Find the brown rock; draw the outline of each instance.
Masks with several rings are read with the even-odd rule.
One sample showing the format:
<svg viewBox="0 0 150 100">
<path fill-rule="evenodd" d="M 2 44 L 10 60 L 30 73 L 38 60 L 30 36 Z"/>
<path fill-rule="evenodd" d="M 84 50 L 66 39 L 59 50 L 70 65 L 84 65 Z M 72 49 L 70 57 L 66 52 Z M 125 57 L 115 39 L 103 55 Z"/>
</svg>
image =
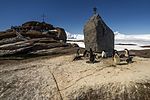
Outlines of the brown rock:
<svg viewBox="0 0 150 100">
<path fill-rule="evenodd" d="M 12 38 L 17 36 L 15 32 L 0 32 L 0 40 L 7 38 Z"/>
<path fill-rule="evenodd" d="M 21 54 L 26 54 L 24 55 L 32 54 L 32 52 L 38 52 L 39 50 L 43 50 L 57 48 L 64 47 L 69 47 L 69 46 L 66 42 L 67 37 L 64 29 L 62 28 L 56 27 L 58 28 L 54 28 L 53 25 L 48 24 L 44 22 L 30 21 L 25 23 L 21 25 L 23 26 L 12 26 L 11 29 L 9 29 L 3 32 L 0 32 L 0 56 L 5 56 Z"/>
<path fill-rule="evenodd" d="M 30 21 L 28 22 L 27 22 L 23 24 L 22 25 L 23 28 L 31 29 L 41 31 L 46 30 L 50 30 L 54 29 L 53 25 L 43 22 L 34 21 Z"/>
<path fill-rule="evenodd" d="M 65 30 L 62 28 L 57 27 L 56 29 L 58 33 L 57 32 L 57 37 L 60 41 L 61 40 L 66 43 L 67 37 Z"/>
</svg>

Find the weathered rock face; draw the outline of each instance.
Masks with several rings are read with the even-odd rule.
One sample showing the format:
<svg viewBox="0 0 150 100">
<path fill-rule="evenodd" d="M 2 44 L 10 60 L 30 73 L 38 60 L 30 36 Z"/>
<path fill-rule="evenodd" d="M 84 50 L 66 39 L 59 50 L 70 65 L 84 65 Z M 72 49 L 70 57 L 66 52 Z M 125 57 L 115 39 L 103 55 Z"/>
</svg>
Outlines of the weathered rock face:
<svg viewBox="0 0 150 100">
<path fill-rule="evenodd" d="M 22 23 L 22 28 L 30 29 L 39 30 L 39 31 L 42 30 L 53 30 L 54 29 L 53 25 L 43 22 L 32 21 L 28 21 L 30 22 L 27 22 L 23 24 Z"/>
<path fill-rule="evenodd" d="M 34 54 L 42 50 L 44 50 L 45 51 L 50 49 L 63 47 L 63 48 L 71 46 L 69 45 L 71 44 L 67 44 L 66 41 L 67 37 L 64 29 L 62 28 L 57 27 L 53 27 L 53 25 L 45 23 L 45 22 L 30 21 L 25 23 L 21 25 L 23 26 L 12 26 L 11 29 L 9 29 L 3 32 L 0 32 L 0 57 L 2 56 L 6 56 L 20 54 Z"/>
<path fill-rule="evenodd" d="M 93 51 L 98 52 L 102 52 L 104 50 L 107 52 L 112 53 L 114 48 L 114 34 L 112 30 L 107 26 L 99 15 L 100 14 L 94 14 L 89 20 L 84 27 L 84 38 L 85 46 L 86 50 L 89 50 L 91 47 Z"/>
<path fill-rule="evenodd" d="M 59 40 L 63 40 L 65 43 L 67 39 L 67 36 L 65 30 L 62 28 L 58 28 L 60 27 L 56 28 L 58 34 L 57 35 L 57 36 Z"/>
</svg>

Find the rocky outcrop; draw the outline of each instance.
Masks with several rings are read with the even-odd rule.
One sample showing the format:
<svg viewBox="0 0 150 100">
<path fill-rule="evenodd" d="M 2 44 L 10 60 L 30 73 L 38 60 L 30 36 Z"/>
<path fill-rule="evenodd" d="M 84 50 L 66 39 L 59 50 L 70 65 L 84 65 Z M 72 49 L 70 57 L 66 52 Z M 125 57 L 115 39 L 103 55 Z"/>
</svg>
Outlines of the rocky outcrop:
<svg viewBox="0 0 150 100">
<path fill-rule="evenodd" d="M 62 28 L 57 27 L 56 29 L 58 33 L 57 32 L 57 36 L 58 40 L 62 40 L 62 41 L 66 42 L 67 36 L 65 30 Z"/>
<path fill-rule="evenodd" d="M 102 19 L 99 14 L 94 14 L 85 25 L 84 28 L 84 38 L 85 46 L 86 50 L 89 50 L 91 47 L 93 51 L 98 52 L 102 52 L 103 50 L 110 53 L 110 55 L 113 51 L 114 47 L 114 34 L 112 30 L 106 25 Z"/>
<path fill-rule="evenodd" d="M 67 37 L 64 29 L 62 28 L 57 27 L 53 27 L 53 25 L 45 23 L 45 22 L 30 21 L 25 23 L 21 25 L 23 26 L 12 26 L 11 29 L 7 29 L 6 31 L 2 32 L 0 32 L 0 56 L 14 55 L 19 54 L 35 54 L 36 51 L 36 55 L 39 50 L 49 50 L 55 48 L 66 47 L 70 47 L 70 44 L 67 44 L 66 41 Z"/>
<path fill-rule="evenodd" d="M 53 26 L 53 25 L 43 22 L 32 21 L 28 21 L 30 22 L 27 22 L 23 24 L 22 23 L 22 28 L 28 29 L 28 30 L 32 29 L 41 31 L 42 30 L 51 30 L 55 29 Z"/>
</svg>

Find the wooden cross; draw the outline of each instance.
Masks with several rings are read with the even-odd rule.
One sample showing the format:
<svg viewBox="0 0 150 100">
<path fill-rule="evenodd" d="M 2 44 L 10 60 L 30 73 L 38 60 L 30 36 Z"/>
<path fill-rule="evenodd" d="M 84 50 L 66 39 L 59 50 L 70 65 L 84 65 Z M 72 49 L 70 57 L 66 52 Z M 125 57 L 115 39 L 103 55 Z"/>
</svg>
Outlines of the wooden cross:
<svg viewBox="0 0 150 100">
<path fill-rule="evenodd" d="M 97 14 L 97 8 L 95 6 L 93 9 L 94 14 Z"/>
<path fill-rule="evenodd" d="M 46 15 L 44 14 L 40 17 L 42 17 L 42 21 L 45 22 Z"/>
</svg>

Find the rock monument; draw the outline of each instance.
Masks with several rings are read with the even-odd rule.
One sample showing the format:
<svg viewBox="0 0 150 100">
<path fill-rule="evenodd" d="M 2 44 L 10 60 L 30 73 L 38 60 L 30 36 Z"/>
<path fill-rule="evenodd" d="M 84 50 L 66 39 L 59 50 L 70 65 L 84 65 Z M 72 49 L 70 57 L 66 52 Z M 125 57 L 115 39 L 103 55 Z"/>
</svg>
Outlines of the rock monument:
<svg viewBox="0 0 150 100">
<path fill-rule="evenodd" d="M 99 14 L 97 14 L 96 10 L 98 9 L 94 8 L 93 11 L 94 9 L 94 14 L 88 21 L 85 25 L 84 28 L 84 38 L 85 48 L 86 50 L 90 50 L 90 48 L 95 52 L 100 52 L 104 51 L 108 53 L 109 56 L 111 56 L 114 49 L 114 34 L 112 30 L 108 27 L 102 19 Z"/>
</svg>

